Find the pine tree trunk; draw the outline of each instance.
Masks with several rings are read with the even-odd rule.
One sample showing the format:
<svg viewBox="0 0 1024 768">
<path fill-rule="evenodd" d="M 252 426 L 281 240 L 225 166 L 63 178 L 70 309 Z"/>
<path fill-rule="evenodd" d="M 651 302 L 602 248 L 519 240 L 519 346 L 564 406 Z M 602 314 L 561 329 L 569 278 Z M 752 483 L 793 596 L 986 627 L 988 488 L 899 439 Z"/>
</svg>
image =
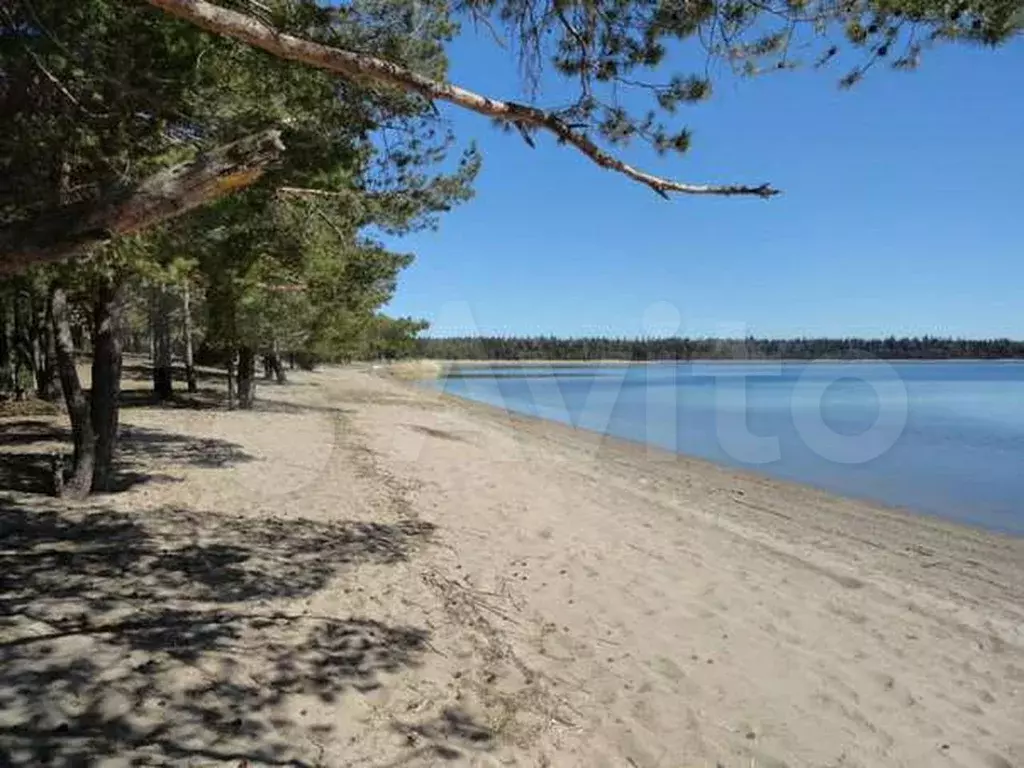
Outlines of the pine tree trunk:
<svg viewBox="0 0 1024 768">
<path fill-rule="evenodd" d="M 238 351 L 238 406 L 242 409 L 252 409 L 255 399 L 255 390 L 256 384 L 255 367 L 256 357 L 254 351 L 251 347 L 240 347 Z"/>
<path fill-rule="evenodd" d="M 183 324 L 185 371 L 188 393 L 194 393 L 198 391 L 197 381 L 194 363 L 193 333 L 190 298 L 190 289 L 187 279 L 183 284 L 182 298 L 183 302 Z"/>
<path fill-rule="evenodd" d="M 154 394 L 159 401 L 167 401 L 173 397 L 173 380 L 170 307 L 168 292 L 165 285 L 161 284 L 154 288 L 151 304 L 151 322 L 154 338 L 153 381 Z"/>
<path fill-rule="evenodd" d="M 48 389 L 46 359 L 46 341 L 47 313 L 46 300 L 38 298 L 36 290 L 32 289 L 29 295 L 31 352 L 33 376 L 35 382 L 36 396 L 40 399 L 45 399 Z"/>
<path fill-rule="evenodd" d="M 12 389 L 16 400 L 22 400 L 23 392 L 21 383 L 23 363 L 25 357 L 23 348 L 24 336 L 22 315 L 19 311 L 18 293 L 16 291 L 12 298 L 12 344 L 13 366 L 13 385 Z"/>
<path fill-rule="evenodd" d="M 4 295 L 0 293 L 0 393 L 13 392 L 14 388 L 13 378 L 12 327 L 9 309 L 9 302 Z"/>
<path fill-rule="evenodd" d="M 280 356 L 275 354 L 271 359 L 274 372 L 277 384 L 282 385 L 287 384 L 288 381 L 286 372 L 281 360 Z"/>
<path fill-rule="evenodd" d="M 229 410 L 235 409 L 236 405 L 236 375 L 235 354 L 233 350 L 229 355 L 226 362 L 227 382 L 227 405 Z"/>
<path fill-rule="evenodd" d="M 270 358 L 270 363 L 278 384 L 282 385 L 287 383 L 287 377 L 280 354 L 278 341 L 275 338 L 272 343 L 272 350 Z"/>
<path fill-rule="evenodd" d="M 44 397 L 51 402 L 57 403 L 61 401 L 62 392 L 56 355 L 56 336 L 51 321 L 47 326 L 46 339 L 46 367 L 47 371 L 46 378 L 47 385 Z"/>
<path fill-rule="evenodd" d="M 119 307 L 118 302 L 118 286 L 111 281 L 103 284 L 98 290 L 94 300 L 93 316 L 94 326 L 91 410 L 92 425 L 96 435 L 96 454 L 93 483 L 93 489 L 101 491 L 111 490 L 113 485 L 113 465 L 118 433 L 120 381 L 122 357 L 117 331 Z"/>
<path fill-rule="evenodd" d="M 53 402 L 60 399 L 60 393 L 55 360 L 54 342 L 51 323 L 49 317 L 49 296 L 41 294 L 35 287 L 29 288 L 28 301 L 30 313 L 29 333 L 31 345 L 31 362 L 35 384 L 36 396 L 41 399 Z"/>
<path fill-rule="evenodd" d="M 70 476 L 63 484 L 61 495 L 68 498 L 81 499 L 88 495 L 92 487 L 95 461 L 96 440 L 92 425 L 89 403 L 81 387 L 75 363 L 73 340 L 68 317 L 66 296 L 63 289 L 55 285 L 51 293 L 51 317 L 55 342 L 56 363 L 71 424 L 74 447 L 73 464 Z"/>
</svg>

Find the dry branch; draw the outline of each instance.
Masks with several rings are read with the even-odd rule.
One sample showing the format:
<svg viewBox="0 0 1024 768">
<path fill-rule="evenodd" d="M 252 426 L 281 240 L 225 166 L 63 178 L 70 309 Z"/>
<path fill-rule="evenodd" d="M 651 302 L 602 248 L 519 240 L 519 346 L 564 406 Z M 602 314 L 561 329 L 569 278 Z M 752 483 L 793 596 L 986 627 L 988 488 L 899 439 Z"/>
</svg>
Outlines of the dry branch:
<svg viewBox="0 0 1024 768">
<path fill-rule="evenodd" d="M 176 217 L 254 183 L 284 149 L 278 130 L 268 130 L 202 154 L 193 161 L 177 165 L 159 172 L 133 187 L 124 188 L 103 199 L 62 207 L 35 218 L 0 229 L 0 274 L 20 271 L 30 266 L 61 261 L 103 244 L 115 236 L 137 232 Z"/>
<path fill-rule="evenodd" d="M 663 196 L 670 192 L 701 195 L 737 195 L 769 197 L 779 193 L 769 185 L 718 185 L 681 183 L 646 173 L 631 166 L 602 149 L 582 131 L 568 124 L 554 113 L 533 106 L 495 99 L 421 75 L 395 63 L 368 55 L 324 45 L 276 31 L 255 18 L 203 0 L 145 0 L 151 5 L 209 31 L 245 42 L 281 58 L 299 62 L 335 73 L 347 79 L 391 87 L 419 94 L 429 100 L 441 100 L 488 117 L 513 124 L 526 136 L 531 129 L 552 133 L 560 142 L 573 146 L 599 166 L 622 174 L 649 187 Z"/>
</svg>

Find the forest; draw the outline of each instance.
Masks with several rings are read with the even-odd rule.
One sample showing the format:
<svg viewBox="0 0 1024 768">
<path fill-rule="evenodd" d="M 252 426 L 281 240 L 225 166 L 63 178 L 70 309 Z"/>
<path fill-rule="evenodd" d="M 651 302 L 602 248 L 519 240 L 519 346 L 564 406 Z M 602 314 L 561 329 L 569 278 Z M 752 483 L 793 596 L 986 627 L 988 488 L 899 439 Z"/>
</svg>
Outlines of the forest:
<svg viewBox="0 0 1024 768">
<path fill-rule="evenodd" d="M 679 181 L 625 163 L 618 151 L 632 142 L 645 142 L 661 153 L 688 152 L 692 137 L 676 113 L 713 96 L 709 67 L 674 72 L 669 51 L 685 42 L 738 77 L 809 67 L 832 67 L 839 87 L 850 88 L 875 68 L 914 69 L 935 45 L 954 43 L 994 47 L 1012 38 L 1024 23 L 1018 0 L 856 0 L 685 2 L 654 0 L 363 0 L 334 4 L 305 0 L 8 0 L 0 12 L 0 399 L 40 398 L 66 410 L 74 452 L 59 491 L 77 497 L 109 488 L 118 438 L 122 359 L 126 350 L 149 354 L 154 398 L 160 403 L 194 387 L 198 362 L 222 367 L 228 383 L 227 408 L 252 408 L 260 364 L 266 377 L 284 383 L 288 364 L 413 355 L 502 358 L 654 358 L 716 355 L 715 344 L 697 341 L 415 340 L 424 323 L 381 313 L 413 256 L 388 247 L 400 236 L 437 225 L 444 213 L 470 200 L 482 159 L 471 141 L 455 136 L 438 103 L 490 118 L 528 150 L 545 136 L 612 175 L 660 195 L 773 197 L 781 191 L 767 183 Z M 498 45 L 515 54 L 529 94 L 546 74 L 574 85 L 579 98 L 553 109 L 466 90 L 448 79 L 450 45 L 465 25 L 489 30 Z M 761 355 L 978 356 L 1017 356 L 1020 348 L 1004 342 L 903 341 L 899 342 L 747 342 Z M 83 365 L 91 368 L 89 387 L 79 377 Z M 185 373 L 175 382 L 175 359 Z M 620 94 L 638 95 L 627 107 Z"/>
<path fill-rule="evenodd" d="M 547 337 L 491 337 L 419 338 L 411 355 L 442 360 L 527 361 L 539 360 L 570 361 L 624 360 L 633 361 L 666 360 L 807 360 L 830 359 L 946 360 L 963 359 L 1024 359 L 1024 342 L 1005 339 L 974 340 L 932 337 L 870 339 L 858 338 L 726 339 L 706 338 L 618 338 L 596 337 L 567 338 Z"/>
</svg>

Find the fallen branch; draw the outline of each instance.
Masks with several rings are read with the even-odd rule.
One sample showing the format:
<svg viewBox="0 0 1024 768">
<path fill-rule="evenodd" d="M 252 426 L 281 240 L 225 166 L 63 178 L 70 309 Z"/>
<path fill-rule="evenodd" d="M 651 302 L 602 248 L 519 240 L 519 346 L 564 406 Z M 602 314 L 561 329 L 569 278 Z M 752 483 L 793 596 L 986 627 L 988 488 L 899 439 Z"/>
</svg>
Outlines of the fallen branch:
<svg viewBox="0 0 1024 768">
<path fill-rule="evenodd" d="M 31 266 L 61 261 L 80 254 L 107 242 L 115 236 L 138 232 L 175 217 L 253 184 L 284 149 L 278 130 L 268 130 L 202 154 L 194 160 L 171 167 L 157 173 L 135 186 L 122 189 L 103 199 L 58 208 L 29 221 L 19 223 L 0 229 L 0 274 L 16 272 Z"/>
<path fill-rule="evenodd" d="M 451 84 L 434 80 L 394 63 L 368 55 L 324 45 L 276 31 L 250 16 L 203 0 L 146 0 L 149 4 L 211 32 L 239 40 L 284 59 L 299 62 L 335 73 L 347 79 L 391 87 L 419 94 L 429 100 L 441 100 L 488 117 L 514 124 L 526 137 L 531 129 L 546 131 L 556 136 L 559 141 L 574 147 L 599 166 L 625 175 L 666 197 L 669 192 L 700 195 L 738 195 L 770 197 L 779 192 L 770 186 L 687 184 L 648 174 L 629 165 L 602 149 L 582 131 L 568 124 L 554 113 L 533 106 L 490 98 Z"/>
</svg>

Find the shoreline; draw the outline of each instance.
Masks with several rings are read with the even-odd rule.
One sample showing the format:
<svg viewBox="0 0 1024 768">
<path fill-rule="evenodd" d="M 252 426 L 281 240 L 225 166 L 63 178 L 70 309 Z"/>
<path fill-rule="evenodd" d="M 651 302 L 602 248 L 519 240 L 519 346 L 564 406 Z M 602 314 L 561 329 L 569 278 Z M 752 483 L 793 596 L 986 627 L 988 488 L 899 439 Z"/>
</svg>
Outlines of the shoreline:
<svg viewBox="0 0 1024 768">
<path fill-rule="evenodd" d="M 437 390 L 423 388 L 412 380 L 400 380 L 396 383 L 415 392 L 435 395 L 448 405 L 479 415 L 520 424 L 538 434 L 550 429 L 552 433 L 560 433 L 567 440 L 577 439 L 588 444 L 600 444 L 608 450 L 615 450 L 641 460 L 650 459 L 659 467 L 676 463 L 678 472 L 695 471 L 702 473 L 720 473 L 720 481 L 736 480 L 765 486 L 788 495 L 805 495 L 809 502 L 859 505 L 885 515 L 906 518 L 910 525 L 919 523 L 939 529 L 947 529 L 950 534 L 976 534 L 1024 542 L 1024 535 L 970 524 L 939 515 L 868 497 L 849 496 L 814 484 L 778 477 L 754 469 L 717 462 L 697 455 L 674 451 L 636 439 L 603 433 L 583 427 L 579 427 Z"/>
<path fill-rule="evenodd" d="M 629 704 L 625 710 L 603 703 L 589 714 L 602 723 L 615 712 L 628 724 L 576 744 L 580 762 L 554 760 L 553 765 L 590 765 L 597 755 L 612 754 L 655 768 L 661 758 L 630 751 L 636 732 L 672 757 L 667 764 L 786 765 L 877 764 L 931 767 L 940 758 L 958 766 L 1006 766 L 1024 762 L 1024 652 L 1024 539 L 860 500 L 520 414 L 385 378 L 381 405 L 362 423 L 372 445 L 421 481 L 439 485 L 443 527 L 470 526 L 478 531 L 455 545 L 461 562 L 471 561 L 474 584 L 501 585 L 509 575 L 501 563 L 536 563 L 542 588 L 537 594 L 525 583 L 518 599 L 541 615 L 579 617 L 569 630 L 582 632 L 601 655 L 601 635 L 609 629 L 626 655 L 600 671 L 576 658 L 568 665 L 594 697 L 628 679 L 635 685 L 609 700 Z M 689 711 L 686 727 L 669 717 L 656 727 L 625 713 L 637 708 Z M 404 438 L 386 436 L 389 430 L 415 423 L 430 436 L 411 454 Z M 549 593 L 561 562 L 568 569 L 569 591 Z M 947 704 L 969 691 L 955 708 Z M 555 676 L 564 667 L 545 666 Z"/>
<path fill-rule="evenodd" d="M 981 363 L 1004 364 L 1024 364 L 1024 358 L 874 358 L 836 358 L 823 357 L 819 358 L 694 358 L 678 359 L 672 358 L 645 360 L 608 359 L 592 360 L 572 359 L 568 360 L 546 359 L 509 360 L 421 358 L 411 362 L 424 362 L 455 366 L 491 366 L 495 367 L 534 366 L 571 367 L 670 364 L 754 364 L 758 363 L 853 364 L 887 363 L 912 364 L 976 364 Z M 405 361 L 397 361 L 389 365 L 400 365 Z"/>
<path fill-rule="evenodd" d="M 711 468 L 765 482 L 772 483 L 784 488 L 812 491 L 834 499 L 848 501 L 876 507 L 887 512 L 894 512 L 963 530 L 983 532 L 1002 537 L 1024 539 L 1024 532 L 1008 528 L 988 527 L 958 520 L 949 515 L 918 508 L 905 504 L 893 503 L 868 495 L 850 495 L 815 483 L 776 476 L 769 472 L 749 467 L 711 460 L 698 455 L 673 450 L 654 445 L 638 439 L 604 433 L 529 414 L 435 389 L 427 389 L 415 379 L 397 378 L 400 383 L 436 393 L 457 403 L 477 406 L 526 420 L 534 420 L 540 423 L 553 425 L 592 437 L 588 438 L 622 443 L 658 457 L 658 462 L 675 458 L 685 462 L 695 462 L 704 472 Z M 417 380 L 423 382 L 433 380 L 428 378 Z"/>
</svg>

